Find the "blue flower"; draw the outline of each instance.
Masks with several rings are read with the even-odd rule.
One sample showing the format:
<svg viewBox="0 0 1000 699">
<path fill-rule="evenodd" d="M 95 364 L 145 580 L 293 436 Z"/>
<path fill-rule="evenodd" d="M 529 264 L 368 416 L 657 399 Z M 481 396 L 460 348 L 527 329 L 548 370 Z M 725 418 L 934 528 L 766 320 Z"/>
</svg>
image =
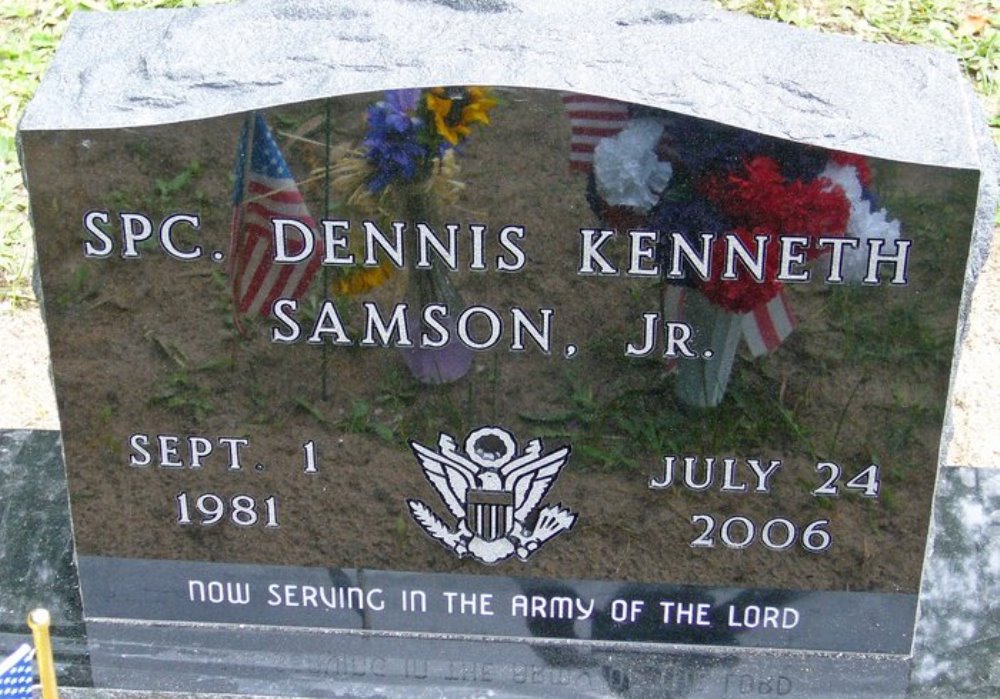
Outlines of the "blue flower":
<svg viewBox="0 0 1000 699">
<path fill-rule="evenodd" d="M 385 102 L 395 111 L 405 114 L 411 114 L 415 113 L 420 102 L 421 94 L 422 90 L 414 88 L 388 91 L 385 96 Z"/>
<path fill-rule="evenodd" d="M 818 148 L 728 126 L 710 121 L 677 114 L 668 114 L 666 130 L 670 137 L 670 146 L 674 153 L 674 158 L 681 167 L 693 173 L 701 173 L 738 170 L 752 157 L 762 155 L 772 158 L 780 164 L 783 175 L 788 179 L 810 181 L 821 172 L 828 158 L 828 153 Z"/>
<path fill-rule="evenodd" d="M 732 226 L 720 210 L 711 204 L 701 199 L 673 199 L 665 197 L 651 213 L 651 224 L 654 229 L 660 231 L 661 236 L 657 248 L 657 258 L 663 272 L 669 271 L 672 261 L 672 234 L 680 234 L 696 250 L 701 249 L 702 245 L 701 237 L 704 233 L 719 235 L 732 230 Z M 671 282 L 685 286 L 692 286 L 694 281 L 685 269 L 685 277 Z"/>
<path fill-rule="evenodd" d="M 416 177 L 420 166 L 426 159 L 428 149 L 419 142 L 419 131 L 422 124 L 421 120 L 409 114 L 407 109 L 411 101 L 407 91 L 388 92 L 385 100 L 375 103 L 368 108 L 368 130 L 362 144 L 365 150 L 365 157 L 375 170 L 368 183 L 369 190 L 376 193 L 381 191 L 394 180 L 411 181 Z"/>
</svg>

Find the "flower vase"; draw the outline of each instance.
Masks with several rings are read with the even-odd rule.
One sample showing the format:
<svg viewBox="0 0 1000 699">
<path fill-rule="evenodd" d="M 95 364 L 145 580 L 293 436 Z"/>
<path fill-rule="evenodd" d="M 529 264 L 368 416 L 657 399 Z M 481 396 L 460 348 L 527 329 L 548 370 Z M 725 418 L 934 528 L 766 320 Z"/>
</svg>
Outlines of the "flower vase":
<svg viewBox="0 0 1000 699">
<path fill-rule="evenodd" d="M 407 295 L 407 324 L 411 331 L 414 348 L 398 348 L 404 362 L 415 379 L 423 384 L 438 384 L 454 382 L 465 376 L 470 370 L 475 353 L 458 339 L 454 316 L 464 308 L 460 295 L 451 283 L 447 274 L 437 267 L 429 269 L 410 269 Z M 437 341 L 441 333 L 422 321 L 423 308 L 432 303 L 445 305 L 448 309 L 448 317 L 435 316 L 448 333 L 448 339 L 441 347 L 420 347 L 421 339 L 426 331 L 432 342 Z"/>
<path fill-rule="evenodd" d="M 679 362 L 675 392 L 678 399 L 684 403 L 697 407 L 716 407 L 724 398 L 742 332 L 742 317 L 738 314 L 731 313 L 710 302 L 701 292 L 692 289 L 687 291 L 684 306 L 684 318 L 693 330 L 691 348 L 698 356 L 691 358 L 682 358 Z M 704 356 L 707 350 L 710 356 Z"/>
<path fill-rule="evenodd" d="M 416 269 L 410 259 L 408 263 L 408 282 L 405 300 L 407 307 L 407 323 L 414 347 L 398 349 L 413 378 L 422 383 L 433 385 L 454 382 L 464 377 L 471 368 L 475 352 L 460 341 L 457 334 L 455 316 L 465 308 L 462 298 L 452 283 L 447 271 L 438 266 L 432 266 L 428 269 Z M 402 207 L 410 221 L 434 221 L 436 210 L 431 193 L 425 183 L 403 189 Z M 448 332 L 448 339 L 440 346 L 420 346 L 425 332 L 432 345 L 441 339 L 441 332 L 423 322 L 423 309 L 430 304 L 442 304 L 448 309 L 446 317 L 434 316 Z"/>
</svg>

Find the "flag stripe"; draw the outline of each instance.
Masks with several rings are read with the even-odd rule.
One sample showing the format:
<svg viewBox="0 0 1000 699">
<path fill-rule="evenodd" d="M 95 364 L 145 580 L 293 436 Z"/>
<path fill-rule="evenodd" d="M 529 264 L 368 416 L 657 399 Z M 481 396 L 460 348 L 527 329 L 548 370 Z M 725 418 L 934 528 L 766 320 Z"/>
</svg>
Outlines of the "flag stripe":
<svg viewBox="0 0 1000 699">
<path fill-rule="evenodd" d="M 617 135 L 622 130 L 618 128 L 612 128 L 606 126 L 579 127 L 573 131 L 576 142 L 582 142 L 589 137 L 595 137 L 599 139 Z"/>
<path fill-rule="evenodd" d="M 243 259 L 244 271 L 243 287 L 241 288 L 242 312 L 268 314 L 275 300 L 279 298 L 300 298 L 320 267 L 321 257 L 314 253 L 302 263 L 275 262 L 276 253 L 269 219 L 266 226 L 262 225 L 262 220 L 254 211 L 247 219 L 248 236 L 252 242 L 247 248 Z M 286 252 L 294 255 L 300 252 L 304 244 L 303 240 L 289 239 Z"/>
<path fill-rule="evenodd" d="M 248 198 L 247 203 L 252 202 L 258 199 L 264 199 L 270 205 L 279 205 L 283 204 L 292 205 L 300 205 L 304 202 L 301 194 L 294 187 L 294 183 L 277 183 L 273 186 L 266 184 L 255 179 L 250 181 L 248 188 L 248 193 L 255 196 Z"/>
<path fill-rule="evenodd" d="M 776 349 L 794 330 L 796 323 L 785 291 L 783 289 L 780 293 L 768 302 L 759 306 L 743 316 L 742 321 L 742 326 L 744 337 L 753 356 L 760 356 Z"/>
<path fill-rule="evenodd" d="M 255 297 L 259 294 L 269 266 L 265 261 L 269 256 L 270 247 L 265 239 L 258 238 L 252 245 L 252 255 L 245 269 L 241 280 L 243 284 L 240 296 L 240 312 L 245 314 L 254 302 Z"/>
<path fill-rule="evenodd" d="M 782 342 L 790 335 L 798 324 L 794 314 L 786 292 L 782 291 L 778 297 L 778 307 L 772 316 Z"/>
<path fill-rule="evenodd" d="M 581 154 L 591 156 L 597 144 L 601 141 L 603 137 L 581 136 L 571 143 L 570 150 L 572 154 Z"/>
<path fill-rule="evenodd" d="M 744 317 L 744 324 L 749 323 L 756 329 L 759 346 L 756 348 L 747 340 L 752 353 L 756 356 L 773 348 L 780 344 L 775 327 L 768 312 L 769 303 L 759 305 Z"/>
<path fill-rule="evenodd" d="M 9 672 L 11 668 L 33 657 L 33 647 L 27 643 L 22 643 L 15 651 L 0 662 L 0 677 Z"/>
<path fill-rule="evenodd" d="M 315 253 L 307 262 L 306 266 L 298 268 L 299 272 L 298 279 L 293 291 L 286 294 L 286 296 L 298 299 L 302 297 L 321 267 L 321 256 Z"/>
<path fill-rule="evenodd" d="M 301 200 L 294 204 L 285 204 L 259 200 L 251 200 L 246 203 L 247 209 L 259 215 L 264 221 L 265 225 L 270 226 L 270 220 L 273 218 L 300 218 L 304 205 Z M 311 222 L 311 217 L 306 221 Z"/>
<path fill-rule="evenodd" d="M 274 303 L 279 297 L 293 269 L 293 265 L 272 265 L 268 268 L 264 283 L 254 298 L 253 302 L 247 311 L 251 313 L 259 313 L 263 315 L 269 315 Z"/>
<path fill-rule="evenodd" d="M 264 225 L 257 217 L 249 216 L 244 220 L 244 227 L 246 231 L 246 239 L 243 244 L 240 254 L 239 262 L 240 268 L 245 276 L 248 271 L 252 275 L 256 267 L 256 263 L 252 269 L 249 266 L 256 247 L 260 243 L 270 246 L 270 229 L 269 225 Z M 246 282 L 241 288 L 241 293 L 245 291 L 246 287 Z"/>
<path fill-rule="evenodd" d="M 572 94 L 564 94 L 562 99 L 570 122 L 571 132 L 570 138 L 569 167 L 571 171 L 588 172 L 592 171 L 593 150 L 602 139 L 615 136 L 623 129 L 629 119 L 627 103 L 595 96 Z"/>
<path fill-rule="evenodd" d="M 613 110 L 598 111 L 592 110 L 568 110 L 567 112 L 574 128 L 592 128 L 596 127 L 613 128 L 617 125 L 628 120 L 627 111 L 621 108 Z"/>
<path fill-rule="evenodd" d="M 674 284 L 668 284 L 662 294 L 661 309 L 661 324 L 667 322 L 683 322 L 687 288 Z M 679 361 L 678 357 L 670 357 L 665 359 L 664 368 L 668 374 L 677 371 Z"/>
</svg>

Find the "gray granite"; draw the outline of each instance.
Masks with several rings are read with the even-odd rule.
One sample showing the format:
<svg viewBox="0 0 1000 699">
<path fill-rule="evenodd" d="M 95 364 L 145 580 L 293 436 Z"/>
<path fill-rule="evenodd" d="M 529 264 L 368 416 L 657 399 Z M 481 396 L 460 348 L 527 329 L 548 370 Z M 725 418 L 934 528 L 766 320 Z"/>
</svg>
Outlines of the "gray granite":
<svg viewBox="0 0 1000 699">
<path fill-rule="evenodd" d="M 73 547 L 65 471 L 58 432 L 33 430 L 0 430 L 0 654 L 31 638 L 26 622 L 27 615 L 33 608 L 44 607 L 51 612 L 54 650 L 60 677 L 69 684 L 86 684 L 91 682 L 86 658 L 85 637 L 78 578 L 73 558 Z"/>
<path fill-rule="evenodd" d="M 996 323 L 997 301 L 1000 297 L 1000 278 L 997 274 L 996 216 L 1000 197 L 1000 153 L 970 86 L 966 86 L 966 102 L 972 114 L 971 131 L 977 144 L 980 174 L 979 193 L 958 321 L 950 393 L 941 442 L 941 464 L 1000 468 L 1000 433 L 997 429 L 996 394 L 1000 386 L 994 367 L 1000 358 L 1000 345 Z M 992 274 L 988 268 L 992 262 Z"/>
<path fill-rule="evenodd" d="M 939 477 L 928 559 L 925 566 L 920 599 L 921 614 L 915 644 L 913 684 L 929 693 L 933 691 L 963 693 L 986 689 L 1000 693 L 1000 634 L 1000 470 L 944 467 Z"/>
<path fill-rule="evenodd" d="M 54 624 L 64 627 L 81 623 L 78 587 L 72 561 L 72 546 L 65 476 L 58 433 L 28 430 L 0 431 L 0 542 L 0 591 L 0 625 L 12 627 L 22 626 L 28 610 L 45 606 L 51 613 Z"/>
<path fill-rule="evenodd" d="M 557 89 L 597 94 L 708 118 L 768 134 L 889 159 L 953 167 L 976 167 L 980 159 L 971 129 L 974 116 L 955 60 L 942 53 L 918 48 L 866 44 L 848 37 L 822 35 L 722 11 L 693 0 L 672 2 L 579 0 L 540 3 L 529 0 L 486 1 L 356 0 L 349 2 L 261 0 L 234 5 L 186 10 L 74 15 L 53 65 L 22 121 L 21 130 L 123 127 L 190 120 L 328 96 L 388 88 L 449 84 L 486 84 Z"/>
</svg>

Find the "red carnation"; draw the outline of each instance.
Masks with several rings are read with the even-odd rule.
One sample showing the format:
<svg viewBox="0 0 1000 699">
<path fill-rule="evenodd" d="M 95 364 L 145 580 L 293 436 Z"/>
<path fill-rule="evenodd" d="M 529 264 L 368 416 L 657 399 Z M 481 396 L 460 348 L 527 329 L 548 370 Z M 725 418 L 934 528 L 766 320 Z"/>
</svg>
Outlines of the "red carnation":
<svg viewBox="0 0 1000 699">
<path fill-rule="evenodd" d="M 725 236 L 718 236 L 713 240 L 710 279 L 699 283 L 699 289 L 711 302 L 732 313 L 746 313 L 777 296 L 783 285 L 776 279 L 780 260 L 780 247 L 777 237 L 764 227 L 757 227 L 752 229 L 738 228 L 733 231 L 750 251 L 756 248 L 755 236 L 763 234 L 771 237 L 766 246 L 766 257 L 763 282 L 756 280 L 744 269 L 739 269 L 737 280 L 723 280 L 722 275 L 725 269 L 727 245 Z"/>
<path fill-rule="evenodd" d="M 611 206 L 602 199 L 600 217 L 602 223 L 618 231 L 645 230 L 649 228 L 649 217 L 632 207 L 626 206 Z"/>
<path fill-rule="evenodd" d="M 787 180 L 782 174 L 780 166 L 774 159 L 764 156 L 757 156 L 747 161 L 742 170 L 725 175 L 705 178 L 699 186 L 701 193 L 716 205 L 737 226 L 748 228 L 764 228 L 771 235 L 799 235 L 814 238 L 844 235 L 850 215 L 850 205 L 842 189 L 830 186 L 824 178 L 811 181 Z M 806 256 L 813 260 L 826 250 L 811 244 Z"/>
</svg>

